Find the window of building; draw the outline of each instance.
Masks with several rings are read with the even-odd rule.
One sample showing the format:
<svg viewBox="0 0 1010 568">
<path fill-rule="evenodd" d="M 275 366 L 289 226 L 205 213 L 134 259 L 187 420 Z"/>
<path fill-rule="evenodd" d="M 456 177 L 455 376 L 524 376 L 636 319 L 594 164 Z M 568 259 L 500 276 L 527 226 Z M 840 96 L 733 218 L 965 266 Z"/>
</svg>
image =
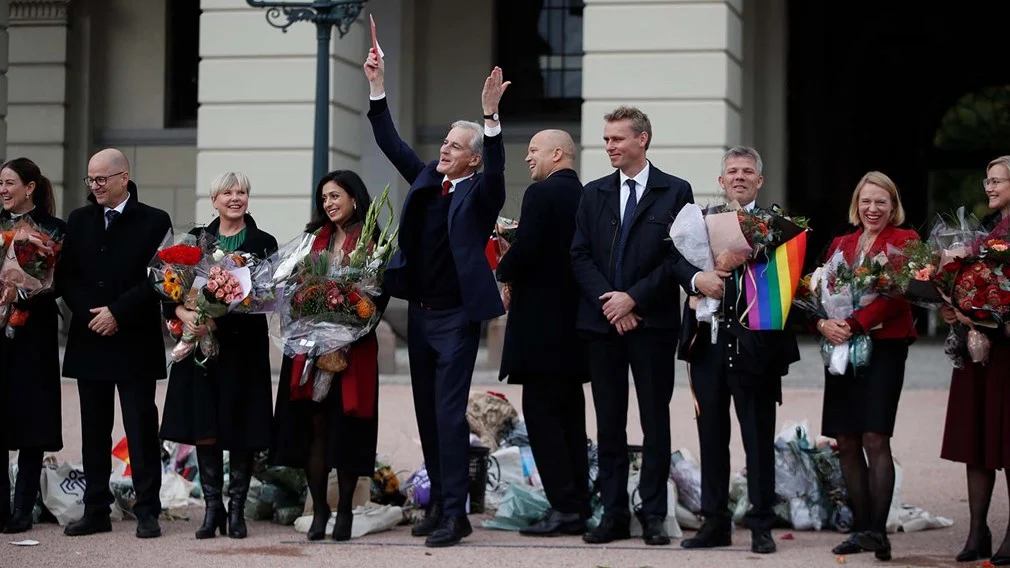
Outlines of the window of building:
<svg viewBox="0 0 1010 568">
<path fill-rule="evenodd" d="M 197 123 L 198 93 L 200 7 L 199 0 L 171 0 L 167 5 L 166 66 L 166 113 L 165 124 L 166 128 L 194 128 Z"/>
<path fill-rule="evenodd" d="M 501 113 L 514 119 L 538 120 L 545 119 L 579 120 L 582 100 L 583 16 L 584 0 L 497 0 L 495 4 L 495 62 L 505 70 L 506 78 L 514 81 L 501 104 Z"/>
</svg>

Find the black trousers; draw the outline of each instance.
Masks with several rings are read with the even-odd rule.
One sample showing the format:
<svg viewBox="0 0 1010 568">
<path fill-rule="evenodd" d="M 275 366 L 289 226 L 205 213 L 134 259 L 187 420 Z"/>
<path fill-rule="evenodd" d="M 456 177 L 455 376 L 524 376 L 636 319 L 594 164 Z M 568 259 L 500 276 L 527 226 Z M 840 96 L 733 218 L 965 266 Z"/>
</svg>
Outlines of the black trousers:
<svg viewBox="0 0 1010 568">
<path fill-rule="evenodd" d="M 628 476 L 629 462 L 626 431 L 629 391 L 628 372 L 629 364 L 633 375 L 639 408 L 644 448 L 639 490 L 642 515 L 665 518 L 667 513 L 667 485 L 670 470 L 671 442 L 669 408 L 673 392 L 677 334 L 670 330 L 646 329 L 635 330 L 621 337 L 616 333 L 587 335 L 591 383 L 597 418 L 599 454 L 599 485 L 605 514 L 620 519 L 629 518 Z"/>
<path fill-rule="evenodd" d="M 751 506 L 745 517 L 746 525 L 753 530 L 770 530 L 776 518 L 773 509 L 776 500 L 775 489 L 774 446 L 776 414 L 780 377 L 770 376 L 761 381 L 749 376 L 744 387 L 730 373 L 725 353 L 733 340 L 722 330 L 716 344 L 711 345 L 708 325 L 703 325 L 692 351 L 691 382 L 700 413 L 697 419 L 700 443 L 702 487 L 702 511 L 704 518 L 729 525 L 732 516 L 728 504 L 730 476 L 730 398 L 732 397 L 740 427 L 743 445 L 746 453 L 748 496 Z M 745 361 L 734 358 L 734 365 L 746 365 Z"/>
<path fill-rule="evenodd" d="M 566 514 L 575 513 L 588 516 L 589 510 L 587 438 L 585 416 L 585 400 L 582 383 L 567 377 L 535 376 L 523 375 L 522 380 L 522 408 L 534 460 L 548 500 L 552 508 Z"/>
<path fill-rule="evenodd" d="M 106 381 L 78 380 L 82 426 L 82 462 L 87 481 L 84 499 L 86 515 L 107 515 L 114 498 L 109 488 L 112 465 L 111 459 L 112 443 L 111 437 L 115 416 L 115 392 L 118 388 L 121 410 L 128 446 L 133 485 L 136 495 L 135 513 L 137 517 L 157 517 L 161 511 L 160 494 L 161 482 L 161 452 L 158 434 L 158 411 L 155 401 L 156 381 L 137 379 L 118 382 Z"/>
<path fill-rule="evenodd" d="M 425 463 L 431 484 L 431 502 L 443 502 L 445 516 L 465 517 L 468 493 L 469 457 L 469 427 L 466 416 L 470 386 L 479 343 L 480 322 L 470 322 L 463 308 L 444 310 L 426 310 L 416 303 L 410 303 L 408 314 L 408 352 L 414 405 Z"/>
</svg>

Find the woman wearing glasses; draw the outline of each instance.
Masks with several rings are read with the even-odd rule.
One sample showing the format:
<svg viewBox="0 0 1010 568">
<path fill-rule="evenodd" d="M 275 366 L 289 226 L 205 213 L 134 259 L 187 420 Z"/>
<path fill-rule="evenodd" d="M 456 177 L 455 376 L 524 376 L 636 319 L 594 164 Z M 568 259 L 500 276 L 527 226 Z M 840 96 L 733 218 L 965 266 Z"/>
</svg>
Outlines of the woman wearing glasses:
<svg viewBox="0 0 1010 568">
<path fill-rule="evenodd" d="M 996 330 L 975 326 L 989 337 L 991 344 L 988 362 L 973 364 L 966 355 L 963 369 L 953 369 L 941 455 L 943 459 L 966 464 L 970 525 L 966 544 L 956 558 L 957 562 L 972 562 L 991 557 L 992 565 L 1010 565 L 1010 526 L 995 556 L 992 549 L 992 536 L 986 521 L 995 483 L 997 469 L 1006 469 L 1010 464 L 1010 415 L 1010 387 L 1008 381 L 1010 370 L 1010 341 L 1007 337 L 1010 327 L 1001 327 Z M 984 186 L 989 208 L 995 212 L 983 220 L 983 226 L 995 238 L 1006 239 L 1010 228 L 1010 155 L 998 157 L 988 164 Z M 945 306 L 941 310 L 945 321 L 961 334 L 967 333 L 967 327 L 961 323 L 953 308 Z M 1006 482 L 1010 489 L 1010 475 Z"/>
</svg>

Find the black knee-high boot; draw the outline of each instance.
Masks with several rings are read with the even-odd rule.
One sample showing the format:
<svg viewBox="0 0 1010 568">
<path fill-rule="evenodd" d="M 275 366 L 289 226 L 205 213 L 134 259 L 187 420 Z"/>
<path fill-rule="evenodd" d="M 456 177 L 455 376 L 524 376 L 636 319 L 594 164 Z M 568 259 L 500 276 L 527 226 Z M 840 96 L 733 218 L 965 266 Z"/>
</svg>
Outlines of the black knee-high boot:
<svg viewBox="0 0 1010 568">
<path fill-rule="evenodd" d="M 247 538 L 247 528 L 244 516 L 245 504 L 251 480 L 253 461 L 251 452 L 245 452 L 231 451 L 230 456 L 230 478 L 228 492 L 230 501 L 228 506 L 229 518 L 229 526 L 228 535 L 232 538 Z"/>
<path fill-rule="evenodd" d="M 22 449 L 19 451 L 18 470 L 13 505 L 13 512 L 4 529 L 4 533 L 11 534 L 26 532 L 33 527 L 33 511 L 39 493 L 43 451 L 34 449 Z"/>
<path fill-rule="evenodd" d="M 200 445 L 196 448 L 200 478 L 206 506 L 203 524 L 195 533 L 197 539 L 214 538 L 217 530 L 222 536 L 226 534 L 227 523 L 227 514 L 223 502 L 223 459 L 222 452 L 217 445 Z"/>
</svg>

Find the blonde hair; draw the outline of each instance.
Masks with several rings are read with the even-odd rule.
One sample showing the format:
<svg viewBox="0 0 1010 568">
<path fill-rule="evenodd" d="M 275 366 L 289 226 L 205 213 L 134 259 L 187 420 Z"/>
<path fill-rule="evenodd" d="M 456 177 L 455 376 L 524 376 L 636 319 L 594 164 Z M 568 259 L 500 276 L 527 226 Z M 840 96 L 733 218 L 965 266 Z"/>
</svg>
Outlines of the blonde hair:
<svg viewBox="0 0 1010 568">
<path fill-rule="evenodd" d="M 1010 171 L 1010 155 L 1004 155 L 992 160 L 986 167 L 986 174 L 994 165 L 1002 165 Z"/>
<path fill-rule="evenodd" d="M 236 186 L 243 190 L 249 195 L 251 188 L 250 181 L 247 176 L 240 172 L 235 172 L 229 171 L 220 174 L 213 179 L 210 185 L 210 197 L 212 201 L 222 192 Z"/>
<path fill-rule="evenodd" d="M 858 227 L 862 224 L 859 218 L 859 196 L 862 189 L 865 185 L 870 184 L 877 185 L 886 191 L 890 196 L 893 208 L 892 214 L 889 223 L 895 226 L 899 226 L 905 222 L 905 211 L 902 205 L 899 192 L 895 183 L 884 173 L 877 171 L 872 171 L 865 174 L 857 184 L 855 190 L 852 195 L 849 212 L 849 222 L 853 225 Z"/>
</svg>

